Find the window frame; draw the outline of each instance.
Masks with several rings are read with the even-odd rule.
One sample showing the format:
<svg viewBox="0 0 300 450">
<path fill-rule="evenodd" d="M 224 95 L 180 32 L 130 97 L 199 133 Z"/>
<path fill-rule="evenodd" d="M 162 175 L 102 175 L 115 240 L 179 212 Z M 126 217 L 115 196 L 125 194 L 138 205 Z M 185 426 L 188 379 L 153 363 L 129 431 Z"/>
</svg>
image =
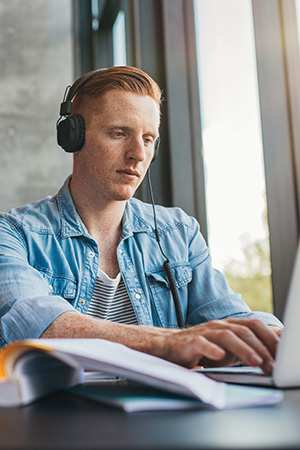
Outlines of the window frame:
<svg viewBox="0 0 300 450">
<path fill-rule="evenodd" d="M 274 311 L 278 317 L 282 319 L 299 238 L 299 200 L 300 186 L 299 182 L 300 168 L 300 137 L 299 133 L 300 105 L 300 89 L 299 85 L 300 73 L 300 62 L 295 0 L 263 0 L 252 0 L 257 63 L 260 106 L 267 192 L 268 215 L 270 239 Z M 276 106 L 274 100 L 276 93 Z"/>
<path fill-rule="evenodd" d="M 207 241 L 207 227 L 204 165 L 202 151 L 200 105 L 193 0 L 98 0 L 98 30 L 92 29 L 91 0 L 73 0 L 75 71 L 76 76 L 99 67 L 107 67 L 113 64 L 112 26 L 121 8 L 125 14 L 127 63 L 145 70 L 157 81 L 163 90 L 165 99 L 162 107 L 161 146 L 159 158 L 150 166 L 156 202 L 166 206 L 179 206 L 199 220 L 202 233 Z M 282 317 L 299 237 L 300 185 L 300 131 L 298 125 L 300 121 L 300 62 L 295 0 L 252 0 L 255 39 L 266 181 L 271 255 L 273 294 L 275 315 Z M 144 182 L 136 195 L 144 201 L 150 201 L 147 186 Z M 277 98 L 277 108 L 272 108 L 275 91 Z M 271 51 L 275 46 L 276 52 Z"/>
</svg>

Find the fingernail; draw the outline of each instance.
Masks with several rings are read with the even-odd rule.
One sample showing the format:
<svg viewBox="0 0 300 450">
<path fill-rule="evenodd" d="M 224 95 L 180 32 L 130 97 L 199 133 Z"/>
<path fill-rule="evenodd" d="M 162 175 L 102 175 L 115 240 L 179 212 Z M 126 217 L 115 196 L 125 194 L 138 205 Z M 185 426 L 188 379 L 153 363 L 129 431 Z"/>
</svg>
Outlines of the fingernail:
<svg viewBox="0 0 300 450">
<path fill-rule="evenodd" d="M 263 360 L 259 355 L 253 354 L 251 356 L 251 363 L 254 365 L 258 365 L 262 364 Z"/>
</svg>

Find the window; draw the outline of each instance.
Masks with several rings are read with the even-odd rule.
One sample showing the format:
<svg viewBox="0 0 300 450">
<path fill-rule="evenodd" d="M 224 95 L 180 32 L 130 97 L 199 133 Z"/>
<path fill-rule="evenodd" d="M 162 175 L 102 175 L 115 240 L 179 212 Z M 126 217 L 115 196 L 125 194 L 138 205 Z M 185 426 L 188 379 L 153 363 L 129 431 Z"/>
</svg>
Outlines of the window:
<svg viewBox="0 0 300 450">
<path fill-rule="evenodd" d="M 299 46 L 300 44 L 300 0 L 295 0 L 296 10 L 298 26 L 298 34 Z"/>
<path fill-rule="evenodd" d="M 268 254 L 269 240 L 271 245 L 272 280 L 275 315 L 282 318 L 299 235 L 300 211 L 300 60 L 296 11 L 300 0 L 263 1 L 259 0 L 176 0 L 172 1 L 152 0 L 72 0 L 75 60 L 75 75 L 79 76 L 91 69 L 126 63 L 144 69 L 159 83 L 164 93 L 160 156 L 151 169 L 156 202 L 161 204 L 179 206 L 199 220 L 203 236 L 207 239 L 207 203 L 209 226 L 209 242 L 215 266 L 239 273 L 241 282 L 251 283 L 251 271 L 258 271 L 264 275 L 262 282 L 266 284 L 270 278 L 270 266 Z M 270 283 L 266 303 L 258 288 L 259 308 L 271 310 L 272 297 Z M 200 77 L 199 81 L 196 65 L 195 25 L 197 29 L 198 58 Z M 204 186 L 202 141 L 203 139 L 206 170 L 206 190 Z M 214 142 L 223 149 L 217 158 L 210 146 Z M 149 201 L 147 189 L 143 189 L 140 198 Z M 250 245 L 250 272 L 244 248 L 248 250 Z M 227 252 L 220 252 L 226 241 L 230 243 Z M 246 148 L 253 150 L 250 156 L 244 157 Z M 246 299 L 244 290 L 233 285 Z M 269 230 L 265 224 L 268 215 Z M 199 94 L 198 81 L 202 84 Z M 202 115 L 200 119 L 200 98 Z M 248 216 L 247 210 L 254 212 Z"/>
<path fill-rule="evenodd" d="M 229 0 L 225 2 L 221 0 L 195 0 L 195 14 L 197 38 L 203 148 L 204 156 L 207 210 L 208 222 L 208 242 L 215 267 L 225 273 L 229 283 L 235 291 L 239 292 L 252 309 L 272 311 L 272 295 L 266 196 L 256 65 L 252 12 L 250 0 Z"/>
<path fill-rule="evenodd" d="M 125 21 L 125 15 L 124 11 L 119 11 L 117 17 L 113 26 L 113 43 L 114 65 L 117 66 L 122 66 L 127 64 L 126 47 Z"/>
</svg>

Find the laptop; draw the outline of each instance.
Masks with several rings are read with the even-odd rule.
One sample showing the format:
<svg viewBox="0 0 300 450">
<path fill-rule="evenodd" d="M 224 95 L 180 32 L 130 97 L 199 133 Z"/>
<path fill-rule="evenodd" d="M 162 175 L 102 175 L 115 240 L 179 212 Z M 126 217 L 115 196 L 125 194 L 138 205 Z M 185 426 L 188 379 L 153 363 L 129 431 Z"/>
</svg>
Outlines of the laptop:
<svg viewBox="0 0 300 450">
<path fill-rule="evenodd" d="M 218 381 L 239 384 L 248 384 L 262 386 L 274 386 L 279 388 L 296 387 L 300 387 L 300 243 L 298 247 L 287 299 L 283 320 L 284 326 L 275 360 L 275 367 L 272 375 L 267 375 L 259 368 L 247 367 L 243 366 L 237 367 L 231 367 L 209 368 L 198 371 Z"/>
</svg>

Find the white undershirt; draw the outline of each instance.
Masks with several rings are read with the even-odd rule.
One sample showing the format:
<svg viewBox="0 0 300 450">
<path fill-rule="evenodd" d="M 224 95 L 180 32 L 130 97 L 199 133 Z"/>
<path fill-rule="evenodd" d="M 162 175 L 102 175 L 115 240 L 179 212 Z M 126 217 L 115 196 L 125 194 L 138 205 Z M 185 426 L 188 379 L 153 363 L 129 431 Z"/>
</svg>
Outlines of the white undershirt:
<svg viewBox="0 0 300 450">
<path fill-rule="evenodd" d="M 124 324 L 138 324 L 138 322 L 133 307 L 126 289 L 121 273 L 120 272 L 114 280 L 109 277 L 99 268 L 93 294 L 86 314 L 95 317 Z"/>
</svg>

